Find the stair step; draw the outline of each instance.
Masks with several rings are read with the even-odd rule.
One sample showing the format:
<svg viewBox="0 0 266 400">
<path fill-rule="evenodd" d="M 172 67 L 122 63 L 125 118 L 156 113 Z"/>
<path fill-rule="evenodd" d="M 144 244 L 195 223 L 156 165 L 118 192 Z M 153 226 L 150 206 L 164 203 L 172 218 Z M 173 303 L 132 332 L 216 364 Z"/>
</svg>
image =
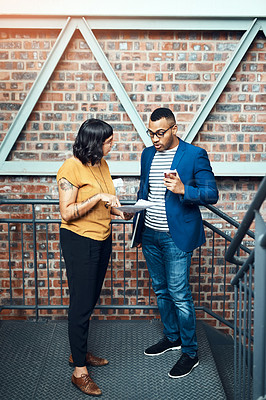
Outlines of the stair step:
<svg viewBox="0 0 266 400">
<path fill-rule="evenodd" d="M 203 324 L 210 346 L 217 368 L 219 375 L 225 391 L 227 400 L 234 400 L 234 342 L 233 338 L 229 335 L 221 332 L 217 329 L 203 322 Z"/>
</svg>

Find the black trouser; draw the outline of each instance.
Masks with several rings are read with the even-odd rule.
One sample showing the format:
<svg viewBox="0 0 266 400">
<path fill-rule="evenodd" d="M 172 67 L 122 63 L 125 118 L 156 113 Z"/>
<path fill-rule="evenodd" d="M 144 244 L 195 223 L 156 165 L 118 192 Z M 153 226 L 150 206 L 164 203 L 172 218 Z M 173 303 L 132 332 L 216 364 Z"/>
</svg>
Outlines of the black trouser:
<svg viewBox="0 0 266 400">
<path fill-rule="evenodd" d="M 70 296 L 70 303 L 68 315 L 68 330 L 70 346 L 73 358 L 74 365 L 79 367 L 84 366 L 86 361 L 87 343 L 89 324 L 90 317 L 100 294 L 110 256 L 112 244 L 111 239 L 111 234 L 105 241 L 98 241 L 78 235 L 69 230 L 61 228 L 60 231 L 60 238 L 63 255 L 65 260 Z"/>
</svg>

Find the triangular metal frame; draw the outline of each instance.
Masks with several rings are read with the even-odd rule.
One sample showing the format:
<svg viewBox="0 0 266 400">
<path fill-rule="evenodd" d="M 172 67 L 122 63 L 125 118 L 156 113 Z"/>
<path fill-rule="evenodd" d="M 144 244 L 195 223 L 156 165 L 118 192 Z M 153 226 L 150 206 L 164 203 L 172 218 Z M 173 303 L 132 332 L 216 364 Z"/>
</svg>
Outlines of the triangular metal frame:
<svg viewBox="0 0 266 400">
<path fill-rule="evenodd" d="M 183 139 L 191 144 L 192 142 L 214 106 L 231 77 L 246 53 L 248 49 L 252 43 L 261 27 L 261 23 L 255 18 L 250 27 L 241 38 L 241 39 L 231 57 L 227 61 L 225 66 L 219 75 L 214 86 L 212 88 L 210 92 L 206 97 L 191 123 L 187 133 Z"/>
<path fill-rule="evenodd" d="M 6 163 L 10 168 L 12 164 L 17 166 L 18 162 L 11 161 L 7 162 L 5 161 L 29 117 L 31 113 L 61 57 L 73 35 L 76 29 L 79 29 L 85 40 L 114 90 L 122 105 L 129 116 L 136 130 L 140 135 L 145 145 L 150 145 L 151 141 L 146 134 L 146 128 L 123 86 L 116 75 L 113 69 L 92 32 L 85 18 L 71 18 L 69 17 L 64 27 L 60 33 L 49 55 L 32 87 L 4 139 L 0 151 L 0 167 L 4 167 Z M 119 168 L 125 171 L 125 167 L 122 163 L 128 166 L 128 162 L 119 162 Z M 27 163 L 29 167 L 29 162 L 25 162 L 19 162 L 20 166 L 20 172 L 23 173 L 23 168 L 21 164 Z M 56 162 L 48 164 L 53 165 L 58 165 L 58 169 L 62 162 Z M 36 170 L 37 165 L 42 162 L 35 162 L 30 164 L 34 165 Z M 49 175 L 49 166 L 46 161 L 47 172 Z M 130 169 L 133 169 L 131 164 Z"/>
<path fill-rule="evenodd" d="M 53 48 L 50 53 L 40 72 L 3 141 L 0 151 L 0 166 L 2 170 L 1 174 L 24 174 L 33 175 L 40 172 L 40 166 L 43 171 L 43 175 L 54 175 L 59 168 L 62 162 L 18 161 L 5 161 L 51 76 L 76 29 L 79 29 L 106 77 L 120 101 L 140 136 L 146 146 L 152 144 L 145 132 L 146 128 L 123 86 L 114 71 L 85 18 L 73 18 L 69 17 L 58 37 Z M 265 21 L 255 19 L 249 28 L 242 37 L 235 51 L 224 67 L 212 89 L 197 112 L 189 127 L 188 133 L 182 138 L 186 141 L 191 143 L 197 134 L 223 90 L 251 44 L 259 30 L 263 29 L 265 35 Z M 129 161 L 108 161 L 112 175 L 121 175 L 121 170 L 123 175 L 135 175 L 139 173 L 139 162 Z M 250 172 L 251 165 L 253 169 L 253 175 L 262 175 L 261 171 L 262 167 L 261 163 L 251 162 L 252 163 L 234 162 L 234 175 L 242 174 L 246 170 Z M 220 163 L 212 163 L 216 175 L 232 175 L 232 163 L 218 162 Z"/>
</svg>

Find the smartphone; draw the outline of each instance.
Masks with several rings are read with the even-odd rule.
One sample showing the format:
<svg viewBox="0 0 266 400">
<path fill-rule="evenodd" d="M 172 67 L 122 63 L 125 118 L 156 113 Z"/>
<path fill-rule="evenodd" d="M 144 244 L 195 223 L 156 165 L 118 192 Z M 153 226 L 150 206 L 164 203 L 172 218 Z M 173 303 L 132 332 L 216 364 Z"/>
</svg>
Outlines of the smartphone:
<svg viewBox="0 0 266 400">
<path fill-rule="evenodd" d="M 164 171 L 164 177 L 167 178 L 168 178 L 170 174 L 175 175 L 176 177 L 177 171 L 175 170 L 168 170 Z"/>
</svg>

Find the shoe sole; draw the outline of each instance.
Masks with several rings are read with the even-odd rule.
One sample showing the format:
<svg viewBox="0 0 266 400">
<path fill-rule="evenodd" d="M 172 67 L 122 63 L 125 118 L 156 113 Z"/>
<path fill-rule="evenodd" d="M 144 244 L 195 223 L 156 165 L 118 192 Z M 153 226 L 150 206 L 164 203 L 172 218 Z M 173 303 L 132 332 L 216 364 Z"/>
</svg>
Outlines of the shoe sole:
<svg viewBox="0 0 266 400">
<path fill-rule="evenodd" d="M 175 379 L 181 378 L 186 376 L 190 374 L 194 368 L 196 368 L 199 364 L 199 360 L 191 369 L 189 372 L 183 375 L 178 376 L 174 376 L 170 374 L 170 371 L 168 374 L 169 377 Z"/>
<path fill-rule="evenodd" d="M 72 385 L 74 386 L 83 393 L 89 396 L 92 396 L 99 397 L 103 394 L 102 393 L 98 394 L 93 394 L 87 393 L 84 391 L 77 385 L 73 382 L 71 380 Z"/>
<path fill-rule="evenodd" d="M 165 353 L 165 352 L 173 350 L 180 350 L 181 348 L 181 344 L 180 346 L 169 348 L 163 351 L 163 352 L 151 354 L 147 353 L 144 351 L 144 354 L 148 356 L 158 356 Z"/>
</svg>

